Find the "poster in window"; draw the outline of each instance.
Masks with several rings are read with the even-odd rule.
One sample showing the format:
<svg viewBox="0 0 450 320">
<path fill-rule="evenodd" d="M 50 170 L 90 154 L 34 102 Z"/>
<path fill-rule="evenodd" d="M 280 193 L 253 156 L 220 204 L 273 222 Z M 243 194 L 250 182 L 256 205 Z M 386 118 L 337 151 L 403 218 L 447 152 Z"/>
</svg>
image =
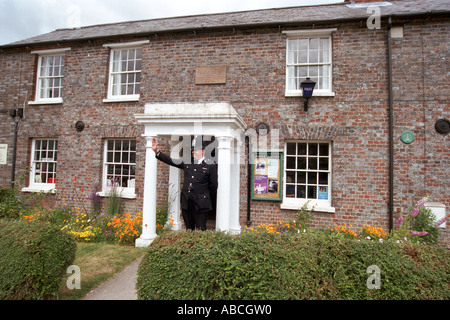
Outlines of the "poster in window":
<svg viewBox="0 0 450 320">
<path fill-rule="evenodd" d="M 257 200 L 263 200 L 282 201 L 282 152 L 265 152 L 263 153 L 255 152 L 252 157 L 252 199 Z"/>
<path fill-rule="evenodd" d="M 319 186 L 318 189 L 318 199 L 327 200 L 328 200 L 328 187 L 326 186 Z"/>
</svg>

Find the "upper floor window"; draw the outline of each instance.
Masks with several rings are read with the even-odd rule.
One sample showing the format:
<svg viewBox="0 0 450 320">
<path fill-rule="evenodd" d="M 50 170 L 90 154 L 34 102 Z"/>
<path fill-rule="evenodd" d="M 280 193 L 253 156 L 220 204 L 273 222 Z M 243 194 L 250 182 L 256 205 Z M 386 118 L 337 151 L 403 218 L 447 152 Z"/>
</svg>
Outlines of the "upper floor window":
<svg viewBox="0 0 450 320">
<path fill-rule="evenodd" d="M 104 45 L 111 48 L 110 69 L 109 75 L 108 96 L 105 102 L 118 101 L 138 101 L 140 96 L 141 73 L 142 65 L 142 50 L 141 45 L 149 41 L 138 41 L 140 42 L 113 44 Z"/>
<path fill-rule="evenodd" d="M 332 87 L 332 40 L 331 33 L 336 29 L 324 29 L 320 30 L 283 31 L 287 34 L 286 85 L 286 96 L 302 96 L 300 85 L 307 77 L 316 82 L 316 86 L 314 92 L 314 96 L 333 96 Z"/>
<path fill-rule="evenodd" d="M 63 81 L 65 65 L 65 52 L 71 49 L 67 48 L 65 49 L 60 49 L 36 51 L 31 52 L 39 55 L 37 73 L 36 90 L 35 101 L 31 102 L 37 104 L 50 103 L 63 103 L 62 99 Z"/>
</svg>

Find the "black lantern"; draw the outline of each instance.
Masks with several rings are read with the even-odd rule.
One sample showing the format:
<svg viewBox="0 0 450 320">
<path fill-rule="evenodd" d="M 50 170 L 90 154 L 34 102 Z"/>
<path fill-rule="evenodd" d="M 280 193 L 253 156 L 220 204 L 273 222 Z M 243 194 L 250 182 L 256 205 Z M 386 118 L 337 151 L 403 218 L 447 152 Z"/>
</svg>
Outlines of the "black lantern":
<svg viewBox="0 0 450 320">
<path fill-rule="evenodd" d="M 303 96 L 305 99 L 304 106 L 304 110 L 305 112 L 308 111 L 308 107 L 309 99 L 312 97 L 316 83 L 315 81 L 312 81 L 308 76 L 305 81 L 301 82 L 301 88 Z"/>
</svg>

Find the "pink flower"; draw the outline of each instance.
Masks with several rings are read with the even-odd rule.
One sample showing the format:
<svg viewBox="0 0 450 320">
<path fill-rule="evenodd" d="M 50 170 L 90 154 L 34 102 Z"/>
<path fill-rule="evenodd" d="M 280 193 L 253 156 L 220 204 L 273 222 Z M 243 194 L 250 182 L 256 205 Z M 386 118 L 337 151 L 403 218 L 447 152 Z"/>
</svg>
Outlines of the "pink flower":
<svg viewBox="0 0 450 320">
<path fill-rule="evenodd" d="M 427 235 L 427 232 L 423 231 L 425 232 L 417 232 L 411 231 L 413 232 L 409 232 L 413 235 L 419 236 L 423 236 Z"/>
<path fill-rule="evenodd" d="M 429 196 L 427 196 L 423 198 L 417 203 L 416 207 L 423 207 L 423 206 L 427 200 L 428 200 Z"/>
<path fill-rule="evenodd" d="M 420 210 L 419 208 L 414 208 L 411 214 L 411 216 L 417 216 Z"/>
<path fill-rule="evenodd" d="M 444 218 L 437 222 L 435 226 L 435 227 L 439 227 L 441 225 L 446 222 L 447 217 L 444 217 Z"/>
<path fill-rule="evenodd" d="M 402 217 L 399 218 L 396 224 L 397 227 L 399 227 L 403 221 L 404 219 L 403 215 Z"/>
</svg>

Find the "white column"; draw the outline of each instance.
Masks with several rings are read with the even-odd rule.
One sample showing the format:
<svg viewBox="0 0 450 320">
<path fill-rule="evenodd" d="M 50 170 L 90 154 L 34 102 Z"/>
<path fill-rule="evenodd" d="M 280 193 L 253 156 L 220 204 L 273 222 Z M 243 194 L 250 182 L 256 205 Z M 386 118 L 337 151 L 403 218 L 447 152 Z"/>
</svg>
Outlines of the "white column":
<svg viewBox="0 0 450 320">
<path fill-rule="evenodd" d="M 146 148 L 145 174 L 144 187 L 143 216 L 142 234 L 135 242 L 136 247 L 146 247 L 150 245 L 153 240 L 157 237 L 156 230 L 156 196 L 157 174 L 157 159 L 155 158 L 155 154 L 152 149 L 152 144 L 153 136 L 146 136 L 147 143 Z"/>
<path fill-rule="evenodd" d="M 168 202 L 170 212 L 168 217 L 173 221 L 169 221 L 172 225 L 172 230 L 177 231 L 181 230 L 182 226 L 180 218 L 180 169 L 170 166 L 169 179 L 169 185 Z M 171 149 L 171 159 L 179 159 L 179 141 L 170 141 Z"/>
<path fill-rule="evenodd" d="M 231 192 L 230 180 L 231 168 L 231 144 L 232 138 L 227 136 L 216 136 L 218 143 L 218 179 L 217 202 L 216 230 L 223 231 L 229 231 L 230 224 Z"/>
<path fill-rule="evenodd" d="M 229 230 L 231 234 L 241 234 L 241 228 L 239 220 L 240 204 L 240 143 L 238 140 L 231 144 L 233 145 L 232 152 L 231 175 L 230 173 L 231 178 L 230 185 L 231 191 L 230 198 L 231 196 L 230 205 L 231 203 L 230 212 L 230 225 Z"/>
</svg>

